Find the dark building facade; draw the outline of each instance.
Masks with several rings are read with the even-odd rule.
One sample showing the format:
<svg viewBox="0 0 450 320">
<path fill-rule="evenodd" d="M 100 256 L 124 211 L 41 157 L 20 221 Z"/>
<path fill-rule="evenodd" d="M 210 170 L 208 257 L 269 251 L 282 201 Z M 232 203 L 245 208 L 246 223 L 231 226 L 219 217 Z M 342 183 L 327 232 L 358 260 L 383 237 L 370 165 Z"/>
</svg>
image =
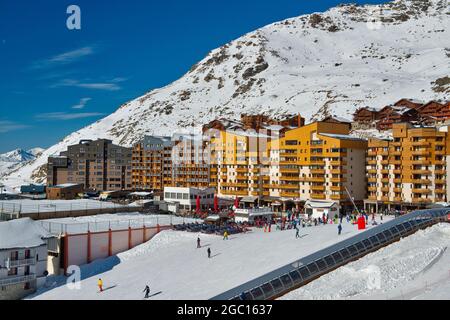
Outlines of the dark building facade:
<svg viewBox="0 0 450 320">
<path fill-rule="evenodd" d="M 63 152 L 58 156 L 53 156 L 48 158 L 47 182 L 48 186 L 52 186 L 70 183 L 75 184 L 82 184 L 85 191 L 105 191 L 128 190 L 132 189 L 132 166 L 131 162 L 132 158 L 132 152 L 131 148 L 122 147 L 114 144 L 110 140 L 102 139 L 94 141 L 90 140 L 82 140 L 76 145 L 69 146 L 67 151 Z"/>
</svg>

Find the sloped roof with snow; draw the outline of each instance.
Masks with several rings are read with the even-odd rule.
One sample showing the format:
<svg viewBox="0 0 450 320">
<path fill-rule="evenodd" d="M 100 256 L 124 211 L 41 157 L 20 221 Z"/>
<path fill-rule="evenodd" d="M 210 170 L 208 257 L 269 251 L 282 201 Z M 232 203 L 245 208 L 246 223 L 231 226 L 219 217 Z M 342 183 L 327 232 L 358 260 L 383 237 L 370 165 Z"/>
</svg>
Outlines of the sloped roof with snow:
<svg viewBox="0 0 450 320">
<path fill-rule="evenodd" d="M 21 219 L 17 219 L 5 222 L 0 222 L 0 250 L 14 249 L 19 248 L 31 248 L 40 246 L 46 243 L 45 240 L 54 236 L 49 233 L 37 222 L 29 218 L 23 218 Z"/>
</svg>

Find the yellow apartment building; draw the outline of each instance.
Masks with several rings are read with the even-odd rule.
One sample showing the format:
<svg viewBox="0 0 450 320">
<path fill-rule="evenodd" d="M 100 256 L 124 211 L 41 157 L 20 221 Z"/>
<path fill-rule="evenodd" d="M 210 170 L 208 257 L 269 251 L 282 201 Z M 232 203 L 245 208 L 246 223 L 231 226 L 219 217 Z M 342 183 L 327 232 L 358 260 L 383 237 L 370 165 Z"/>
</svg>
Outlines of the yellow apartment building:
<svg viewBox="0 0 450 320">
<path fill-rule="evenodd" d="M 365 209 L 371 212 L 395 209 L 399 210 L 423 208 L 432 203 L 445 202 L 449 199 L 448 180 L 446 169 L 449 163 L 449 157 L 450 143 L 448 131 L 448 126 L 438 128 L 434 127 L 418 127 L 407 123 L 393 124 L 393 140 L 369 139 L 367 161 L 368 197 L 365 201 Z"/>
<path fill-rule="evenodd" d="M 343 207 L 352 207 L 346 188 L 356 202 L 361 205 L 366 196 L 365 163 L 367 141 L 349 135 L 350 129 L 349 124 L 340 123 L 316 122 L 311 124 L 290 130 L 284 131 L 278 136 L 272 132 L 270 136 L 262 133 L 234 132 L 221 131 L 219 137 L 213 140 L 211 147 L 215 166 L 217 171 L 211 172 L 211 186 L 216 186 L 219 194 L 234 197 L 256 198 L 264 203 L 282 203 L 284 209 L 297 206 L 309 199 L 336 201 Z"/>
</svg>

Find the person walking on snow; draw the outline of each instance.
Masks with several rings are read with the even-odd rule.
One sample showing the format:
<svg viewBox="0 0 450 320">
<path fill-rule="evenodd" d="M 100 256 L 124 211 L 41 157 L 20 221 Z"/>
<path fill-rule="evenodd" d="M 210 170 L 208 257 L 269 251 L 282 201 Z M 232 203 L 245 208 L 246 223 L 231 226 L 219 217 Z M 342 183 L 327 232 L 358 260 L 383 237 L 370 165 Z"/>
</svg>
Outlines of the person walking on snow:
<svg viewBox="0 0 450 320">
<path fill-rule="evenodd" d="M 98 279 L 98 283 L 99 291 L 102 292 L 103 292 L 103 282 L 101 278 Z"/>
<path fill-rule="evenodd" d="M 208 246 L 207 252 L 208 254 L 208 258 L 211 258 L 211 250 Z"/>
<path fill-rule="evenodd" d="M 146 299 L 149 298 L 150 289 L 148 285 L 146 285 L 145 289 L 142 291 L 145 292 L 145 297 Z"/>
<path fill-rule="evenodd" d="M 299 230 L 300 229 L 296 228 L 296 239 L 299 238 Z"/>
<path fill-rule="evenodd" d="M 342 230 L 342 226 L 340 223 L 338 226 L 338 235 L 341 235 Z"/>
<path fill-rule="evenodd" d="M 223 236 L 223 240 L 228 240 L 228 233 L 229 232 L 225 231 Z"/>
<path fill-rule="evenodd" d="M 199 236 L 197 239 L 197 248 L 201 248 L 201 243 L 200 245 L 201 242 Z"/>
</svg>

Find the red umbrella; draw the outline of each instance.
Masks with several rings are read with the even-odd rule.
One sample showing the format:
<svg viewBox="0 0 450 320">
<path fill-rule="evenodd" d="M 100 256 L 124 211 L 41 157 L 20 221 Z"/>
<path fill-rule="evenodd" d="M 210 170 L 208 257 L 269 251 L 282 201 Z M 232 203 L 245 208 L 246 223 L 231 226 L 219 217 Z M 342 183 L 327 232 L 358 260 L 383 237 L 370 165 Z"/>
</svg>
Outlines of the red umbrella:
<svg viewBox="0 0 450 320">
<path fill-rule="evenodd" d="M 239 207 L 239 200 L 237 196 L 235 199 L 234 205 L 236 209 L 237 208 Z"/>
<path fill-rule="evenodd" d="M 200 197 L 201 196 L 197 195 L 196 202 L 196 212 L 199 213 L 201 209 Z"/>
<path fill-rule="evenodd" d="M 216 196 L 215 194 L 214 201 L 214 211 L 217 212 L 219 211 L 219 207 L 217 194 Z"/>
</svg>

